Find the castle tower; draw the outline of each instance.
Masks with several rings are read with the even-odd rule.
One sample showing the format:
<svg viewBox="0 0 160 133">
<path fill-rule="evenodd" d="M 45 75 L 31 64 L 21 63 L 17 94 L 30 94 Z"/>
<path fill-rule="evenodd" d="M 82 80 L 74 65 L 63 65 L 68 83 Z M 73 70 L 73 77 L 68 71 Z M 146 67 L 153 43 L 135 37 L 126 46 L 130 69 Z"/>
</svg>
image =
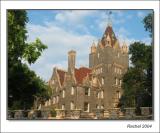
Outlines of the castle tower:
<svg viewBox="0 0 160 133">
<path fill-rule="evenodd" d="M 92 68 L 95 63 L 95 59 L 97 48 L 95 44 L 95 42 L 93 42 L 91 47 L 91 51 L 89 57 L 89 68 Z"/>
<path fill-rule="evenodd" d="M 73 50 L 72 50 L 68 52 L 68 73 L 73 74 L 74 74 L 75 68 L 76 52 Z"/>
<path fill-rule="evenodd" d="M 93 43 L 91 47 L 91 53 L 96 53 L 96 46 L 94 42 Z"/>
</svg>

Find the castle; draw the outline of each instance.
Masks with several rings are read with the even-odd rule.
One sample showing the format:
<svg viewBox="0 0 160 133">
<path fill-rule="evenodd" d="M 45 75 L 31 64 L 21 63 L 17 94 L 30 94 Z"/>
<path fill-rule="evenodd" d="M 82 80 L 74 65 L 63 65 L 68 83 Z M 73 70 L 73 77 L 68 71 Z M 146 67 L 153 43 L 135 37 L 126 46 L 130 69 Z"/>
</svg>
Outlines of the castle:
<svg viewBox="0 0 160 133">
<path fill-rule="evenodd" d="M 89 68 L 85 67 L 75 68 L 76 60 L 76 51 L 72 50 L 68 52 L 68 71 L 62 70 L 56 67 L 53 69 L 53 73 L 48 83 L 52 90 L 52 96 L 50 100 L 46 104 L 46 106 L 52 106 L 56 109 L 61 109 L 66 111 L 68 116 L 72 110 L 79 109 L 82 113 L 89 114 L 94 113 L 96 109 L 100 109 L 107 110 L 111 108 L 116 108 L 123 91 L 121 87 L 122 83 L 122 77 L 128 69 L 129 60 L 128 53 L 128 47 L 124 42 L 121 46 L 114 32 L 111 24 L 108 24 L 106 29 L 101 40 L 99 40 L 97 45 L 94 43 L 92 44 L 91 49 L 89 56 Z"/>
</svg>

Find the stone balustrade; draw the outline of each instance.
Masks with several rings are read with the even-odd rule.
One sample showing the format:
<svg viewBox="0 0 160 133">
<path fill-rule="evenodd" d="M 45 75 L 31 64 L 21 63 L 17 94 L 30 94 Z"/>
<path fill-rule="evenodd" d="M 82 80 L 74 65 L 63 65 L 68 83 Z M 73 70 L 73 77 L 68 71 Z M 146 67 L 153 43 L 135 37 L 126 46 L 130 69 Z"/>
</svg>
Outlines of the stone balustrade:
<svg viewBox="0 0 160 133">
<path fill-rule="evenodd" d="M 137 109 L 136 108 L 129 108 L 124 108 L 124 112 L 121 112 L 120 108 L 110 108 L 106 110 L 102 109 L 96 109 L 92 111 L 94 112 L 85 112 L 80 110 L 82 109 L 76 109 L 65 111 L 67 110 L 61 109 L 55 109 L 55 112 L 54 109 L 50 109 L 34 110 L 9 110 L 8 113 L 8 118 L 9 120 L 16 119 L 14 120 L 35 119 L 121 119 L 125 120 L 130 119 L 143 119 L 153 119 L 152 114 L 152 107 L 140 107 L 141 111 L 141 115 L 136 115 L 135 110 Z"/>
</svg>

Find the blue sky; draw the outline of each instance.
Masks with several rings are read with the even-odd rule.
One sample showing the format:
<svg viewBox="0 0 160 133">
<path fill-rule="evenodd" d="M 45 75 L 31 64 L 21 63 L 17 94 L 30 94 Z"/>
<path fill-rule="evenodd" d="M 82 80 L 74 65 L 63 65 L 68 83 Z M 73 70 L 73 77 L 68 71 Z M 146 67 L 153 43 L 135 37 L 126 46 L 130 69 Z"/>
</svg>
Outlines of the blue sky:
<svg viewBox="0 0 160 133">
<path fill-rule="evenodd" d="M 69 50 L 73 49 L 77 51 L 76 58 L 76 67 L 84 66 L 88 67 L 90 47 L 93 42 L 97 42 L 102 36 L 104 32 L 108 22 L 108 10 L 27 10 L 29 21 L 27 25 L 28 35 L 28 42 L 34 41 L 37 37 L 41 39 L 43 43 L 47 45 L 48 49 L 43 52 L 42 56 L 38 59 L 36 63 L 31 65 L 30 68 L 36 72 L 40 77 L 46 81 L 48 81 L 52 74 L 53 67 L 58 67 L 67 70 L 67 54 Z M 113 29 L 121 44 L 125 41 L 129 45 L 135 41 L 141 41 L 149 44 L 151 39 L 149 37 L 149 33 L 145 31 L 144 26 L 142 22 L 143 18 L 149 13 L 153 10 L 109 10 L 112 11 L 111 17 Z"/>
</svg>

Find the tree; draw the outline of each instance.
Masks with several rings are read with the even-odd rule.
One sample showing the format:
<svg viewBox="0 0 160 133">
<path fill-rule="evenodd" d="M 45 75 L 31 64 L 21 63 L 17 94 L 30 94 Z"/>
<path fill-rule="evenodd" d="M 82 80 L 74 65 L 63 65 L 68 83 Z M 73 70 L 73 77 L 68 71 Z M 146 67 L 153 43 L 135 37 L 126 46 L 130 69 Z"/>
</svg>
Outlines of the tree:
<svg viewBox="0 0 160 133">
<path fill-rule="evenodd" d="M 144 106 L 152 106 L 152 45 L 146 45 L 145 43 L 139 42 L 135 42 L 130 45 L 129 50 L 130 60 L 132 64 L 131 65 L 127 72 L 123 77 L 123 83 L 122 87 L 124 91 L 119 104 L 122 108 L 127 107 L 137 107 L 137 110 L 139 110 L 139 107 Z M 152 15 L 154 14 L 148 14 L 143 20 L 144 26 L 146 30 L 150 32 L 150 37 L 152 37 Z"/>
<path fill-rule="evenodd" d="M 47 46 L 45 45 L 37 38 L 35 42 L 29 43 L 26 42 L 27 38 L 27 35 L 26 24 L 28 21 L 27 12 L 24 10 L 10 10 L 7 12 L 8 22 L 8 105 L 9 109 L 28 109 L 32 107 L 33 106 L 34 96 L 36 95 L 44 98 L 48 98 L 48 93 L 47 91 L 48 87 L 42 79 L 36 75 L 34 71 L 31 71 L 26 63 L 24 63 L 24 60 L 30 64 L 35 63 L 36 60 L 40 57 L 43 50 L 47 48 Z"/>
<path fill-rule="evenodd" d="M 152 29 L 153 19 L 153 13 L 149 13 L 143 20 L 143 22 L 145 30 L 149 32 L 150 33 L 150 37 L 152 37 L 152 33 L 153 29 L 152 31 L 153 27 Z"/>
</svg>

